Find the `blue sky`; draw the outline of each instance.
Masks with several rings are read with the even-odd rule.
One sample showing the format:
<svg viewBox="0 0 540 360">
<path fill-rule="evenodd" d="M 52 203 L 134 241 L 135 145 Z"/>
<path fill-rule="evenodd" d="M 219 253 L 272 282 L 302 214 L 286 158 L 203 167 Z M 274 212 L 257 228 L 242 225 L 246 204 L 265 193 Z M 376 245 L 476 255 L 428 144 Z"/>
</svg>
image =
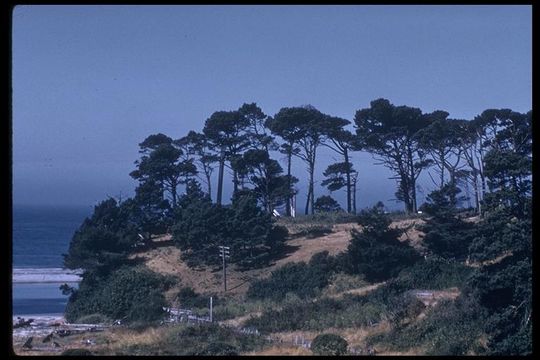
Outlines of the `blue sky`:
<svg viewBox="0 0 540 360">
<path fill-rule="evenodd" d="M 137 183 L 128 176 L 138 156 L 138 143 L 151 134 L 161 132 L 177 139 L 192 129 L 200 132 L 206 119 L 215 111 L 236 109 L 246 102 L 256 102 L 266 114 L 273 115 L 283 107 L 311 104 L 323 112 L 352 120 L 357 109 L 368 107 L 371 100 L 383 97 L 395 104 L 418 107 L 424 111 L 447 110 L 453 118 L 471 119 L 487 108 L 509 108 L 523 113 L 532 108 L 532 6 L 366 6 L 17 6 L 13 14 L 12 84 L 13 88 L 13 199 L 15 204 L 51 204 L 92 205 L 110 195 L 131 196 Z M 402 208 L 401 204 L 391 202 L 396 186 L 387 170 L 374 164 L 370 154 L 354 154 L 355 167 L 360 171 L 357 196 L 360 209 L 382 199 L 390 208 Z M 320 181 L 325 167 L 337 156 L 328 150 L 321 150 L 315 178 Z M 308 178 L 304 163 L 297 161 L 293 173 L 302 180 Z M 298 204 L 302 210 L 308 184 L 300 181 Z M 421 191 L 427 193 L 434 187 L 425 175 L 421 182 Z M 328 194 L 328 190 L 316 187 L 316 196 Z M 337 192 L 332 195 L 343 201 L 343 194 Z M 225 198 L 231 194 L 229 185 L 225 190 Z"/>
</svg>

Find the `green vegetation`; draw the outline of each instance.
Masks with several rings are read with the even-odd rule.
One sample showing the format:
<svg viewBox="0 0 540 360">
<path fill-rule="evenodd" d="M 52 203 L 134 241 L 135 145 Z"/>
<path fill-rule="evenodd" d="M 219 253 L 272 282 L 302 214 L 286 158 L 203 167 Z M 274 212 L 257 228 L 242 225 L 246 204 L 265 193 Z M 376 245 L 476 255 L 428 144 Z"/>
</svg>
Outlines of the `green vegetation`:
<svg viewBox="0 0 540 360">
<path fill-rule="evenodd" d="M 81 317 L 96 314 L 100 314 L 115 320 L 121 319 L 129 322 L 138 321 L 152 321 L 159 320 L 164 314 L 162 307 L 167 306 L 162 292 L 171 285 L 171 281 L 145 268 L 133 267 L 123 267 L 110 273 L 102 278 L 94 272 L 87 272 L 80 284 L 79 289 L 71 295 L 65 314 L 67 320 L 73 322 Z"/>
<path fill-rule="evenodd" d="M 229 246 L 231 257 L 228 262 L 239 264 L 244 267 L 258 267 L 264 265 L 271 259 L 271 255 L 279 251 L 282 247 L 287 234 L 282 227 L 274 229 L 274 222 L 271 215 L 261 210 L 257 205 L 256 198 L 248 194 L 235 196 L 231 206 L 220 206 L 212 203 L 201 194 L 198 198 L 191 196 L 192 200 L 183 208 L 179 209 L 176 224 L 172 227 L 173 239 L 179 248 L 185 251 L 183 255 L 189 265 L 194 266 L 205 264 L 219 264 L 220 260 L 216 253 L 219 245 Z"/>
<path fill-rule="evenodd" d="M 303 262 L 287 264 L 273 272 L 269 278 L 255 281 L 251 284 L 246 296 L 253 299 L 261 299 L 282 300 L 289 293 L 293 293 L 301 298 L 312 297 L 316 295 L 327 285 L 333 266 L 333 258 L 328 256 L 328 252 L 322 252 L 314 255 L 308 264 Z"/>
<path fill-rule="evenodd" d="M 347 352 L 348 345 L 347 341 L 338 335 L 334 334 L 321 334 L 316 337 L 313 341 L 311 345 L 311 349 L 315 355 L 320 355 L 337 356 L 341 355 L 345 355 Z"/>
<path fill-rule="evenodd" d="M 158 355 L 162 356 L 171 355 L 181 356 L 214 355 L 235 355 L 240 353 L 262 349 L 265 345 L 265 340 L 255 335 L 250 335 L 240 334 L 231 329 L 213 324 L 203 324 L 199 325 L 177 325 L 168 329 L 164 335 L 152 343 L 132 344 L 125 347 L 117 351 L 114 355 Z"/>
<path fill-rule="evenodd" d="M 333 198 L 330 196 L 326 195 L 320 197 L 315 201 L 314 206 L 315 211 L 319 213 L 324 212 L 333 212 L 342 211 L 342 210 L 338 202 Z"/>
<path fill-rule="evenodd" d="M 362 232 L 352 230 L 352 239 L 342 262 L 347 270 L 352 273 L 363 274 L 368 281 L 382 281 L 394 277 L 403 269 L 412 265 L 421 259 L 418 253 L 406 243 L 398 240 L 402 232 L 398 229 L 393 228 L 389 228 L 390 220 L 384 213 L 382 209 L 382 204 L 378 204 L 369 211 L 364 210 L 360 215 L 360 223 L 363 227 Z"/>
<path fill-rule="evenodd" d="M 142 330 L 161 319 L 166 304 L 164 293 L 175 281 L 150 271 L 133 258 L 137 252 L 160 246 L 176 245 L 189 267 L 217 270 L 221 263 L 217 246 L 230 246 L 230 265 L 236 272 L 264 268 L 290 250 L 285 240 L 319 237 L 339 230 L 339 223 L 358 223 L 363 229 L 351 231 L 352 238 L 346 251 L 331 257 L 326 251 L 313 256 L 309 262 L 288 263 L 274 270 L 269 277 L 251 280 L 245 298 L 215 296 L 214 318 L 220 320 L 260 312 L 245 323 L 264 332 L 340 329 L 386 323 L 391 330 L 370 338 L 369 342 L 397 352 L 420 348 L 424 354 L 443 355 L 487 354 L 494 355 L 523 355 L 532 353 L 532 112 L 522 114 L 506 109 L 488 109 L 471 121 L 449 119 L 446 111 L 423 113 L 419 108 L 392 105 L 387 99 L 377 99 L 355 113 L 356 132 L 345 129 L 352 122 L 325 114 L 311 106 L 281 108 L 274 117 L 267 116 L 255 103 L 243 105 L 235 111 L 215 111 L 206 121 L 201 132 L 192 131 L 177 140 L 163 134 L 152 134 L 139 144 L 141 156 L 130 175 L 139 182 L 134 197 L 123 201 L 111 198 L 98 204 L 74 235 L 65 258 L 65 267 L 85 270 L 78 290 L 63 284 L 62 291 L 70 296 L 65 316 L 68 320 L 95 323 L 121 319 Z M 234 355 L 263 347 L 261 338 L 240 335 L 231 329 L 213 325 L 177 328 L 157 343 L 130 345 L 125 354 L 197 355 Z M 405 212 L 388 214 L 381 203 L 356 215 L 356 171 L 351 154 L 361 149 L 367 151 L 392 172 L 397 182 L 396 198 L 404 204 Z M 347 194 L 346 211 L 330 196 L 321 196 L 315 202 L 315 173 L 319 146 L 328 146 L 340 156 L 339 161 L 326 167 L 322 184 L 332 191 L 345 190 Z M 291 198 L 297 192 L 291 164 L 294 156 L 307 164 L 308 182 L 305 215 L 290 219 Z M 399 240 L 404 231 L 390 225 L 393 220 L 421 218 L 422 244 L 427 250 L 424 258 L 408 242 Z M 201 313 L 207 312 L 208 294 L 183 287 L 174 300 Z M 342 353 L 343 342 L 325 333 L 315 343 L 318 353 Z M 421 207 L 417 199 L 417 178 L 426 171 L 436 186 Z M 230 204 L 224 204 L 222 197 L 226 165 L 232 172 L 233 193 Z M 447 295 L 445 299 L 420 300 L 415 290 L 438 290 Z M 211 176 L 215 167 L 219 168 L 216 201 L 211 200 Z M 287 173 L 270 154 L 278 150 L 287 156 Z M 472 200 L 468 211 L 479 216 L 473 221 L 464 218 L 463 204 Z M 285 216 L 277 219 L 271 215 L 275 207 L 286 205 Z M 171 233 L 172 241 L 153 242 L 156 236 Z M 204 192 L 198 179 L 207 183 Z"/>
</svg>

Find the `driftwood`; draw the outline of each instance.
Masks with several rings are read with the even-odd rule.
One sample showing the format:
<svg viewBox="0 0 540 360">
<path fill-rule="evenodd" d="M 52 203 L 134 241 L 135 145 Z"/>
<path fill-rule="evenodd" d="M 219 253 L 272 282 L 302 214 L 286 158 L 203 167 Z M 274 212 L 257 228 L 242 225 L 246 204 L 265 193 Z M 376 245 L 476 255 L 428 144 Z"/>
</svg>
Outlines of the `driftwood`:
<svg viewBox="0 0 540 360">
<path fill-rule="evenodd" d="M 33 321 L 34 323 L 34 319 L 30 319 L 26 320 L 23 318 L 18 318 L 18 322 L 13 325 L 14 328 L 18 328 L 23 327 L 30 326 Z"/>
</svg>

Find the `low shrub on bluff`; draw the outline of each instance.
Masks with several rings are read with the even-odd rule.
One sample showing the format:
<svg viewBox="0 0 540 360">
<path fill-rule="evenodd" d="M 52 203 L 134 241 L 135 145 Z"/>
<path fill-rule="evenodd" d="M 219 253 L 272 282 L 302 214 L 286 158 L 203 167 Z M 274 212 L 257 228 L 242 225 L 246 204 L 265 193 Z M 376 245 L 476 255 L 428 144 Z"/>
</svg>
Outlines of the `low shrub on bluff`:
<svg viewBox="0 0 540 360">
<path fill-rule="evenodd" d="M 78 289 L 70 296 L 65 315 L 67 320 L 72 322 L 83 316 L 98 313 L 112 319 L 124 319 L 129 322 L 136 321 L 152 321 L 163 317 L 162 307 L 167 306 L 162 292 L 171 284 L 170 280 L 143 267 L 123 267 L 103 277 L 91 272 L 86 273 Z"/>
<path fill-rule="evenodd" d="M 327 251 L 314 255 L 308 264 L 304 262 L 296 263 L 289 263 L 273 272 L 269 278 L 259 280 L 251 284 L 247 293 L 248 297 L 254 299 L 270 299 L 278 301 L 284 299 L 287 293 L 293 293 L 302 298 L 313 296 L 328 284 L 333 266 L 333 258 L 329 256 Z"/>
</svg>

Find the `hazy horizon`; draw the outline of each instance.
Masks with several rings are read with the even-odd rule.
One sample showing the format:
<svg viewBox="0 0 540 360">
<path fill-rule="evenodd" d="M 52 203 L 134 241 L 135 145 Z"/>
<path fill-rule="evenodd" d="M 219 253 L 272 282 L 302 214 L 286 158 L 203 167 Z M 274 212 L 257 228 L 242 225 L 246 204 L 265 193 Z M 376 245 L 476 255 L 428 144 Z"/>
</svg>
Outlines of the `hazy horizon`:
<svg viewBox="0 0 540 360">
<path fill-rule="evenodd" d="M 418 107 L 424 112 L 443 110 L 450 112 L 450 118 L 472 119 L 488 108 L 509 108 L 520 113 L 532 109 L 532 6 L 131 6 L 16 6 L 13 13 L 12 57 L 13 203 L 17 205 L 61 205 L 92 206 L 110 196 L 132 196 L 137 182 L 128 176 L 139 156 L 137 145 L 149 135 L 161 132 L 175 139 L 184 136 L 190 130 L 201 131 L 206 119 L 215 111 L 237 109 L 244 103 L 256 102 L 267 115 L 273 116 L 280 108 L 310 104 L 325 113 L 353 121 L 356 110 L 369 107 L 370 101 L 383 97 L 394 104 Z M 386 167 L 373 165 L 374 161 L 368 153 L 353 153 L 353 163 L 359 174 L 357 199 L 359 210 L 381 199 L 391 209 L 402 209 L 404 204 L 391 202 L 397 186 Z M 316 166 L 316 197 L 330 193 L 319 185 L 324 168 L 339 156 L 322 147 Z M 295 158 L 292 174 L 300 179 L 297 210 L 303 212 L 307 187 L 306 165 Z M 420 200 L 434 187 L 425 171 L 420 182 Z M 228 202 L 232 188 L 228 171 L 224 186 L 224 199 Z M 345 191 L 331 193 L 344 207 Z M 215 199 L 217 169 L 213 184 Z M 282 155 L 273 154 L 283 164 Z"/>
</svg>

